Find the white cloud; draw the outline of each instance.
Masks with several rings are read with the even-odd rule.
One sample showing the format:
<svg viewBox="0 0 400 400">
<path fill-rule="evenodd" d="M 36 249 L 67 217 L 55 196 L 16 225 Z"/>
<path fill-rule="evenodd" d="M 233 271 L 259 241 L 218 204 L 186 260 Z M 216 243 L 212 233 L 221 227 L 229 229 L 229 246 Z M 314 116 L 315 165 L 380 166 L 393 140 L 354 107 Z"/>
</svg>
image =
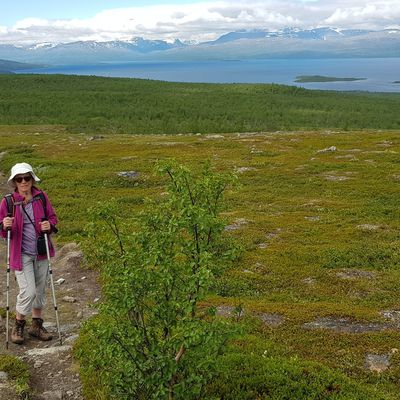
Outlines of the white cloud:
<svg viewBox="0 0 400 400">
<path fill-rule="evenodd" d="M 384 1 L 380 2 L 371 2 L 362 6 L 342 8 L 337 9 L 327 18 L 323 21 L 329 25 L 335 25 L 341 27 L 345 27 L 350 24 L 354 26 L 363 26 L 372 28 L 387 27 L 400 21 L 400 2 Z"/>
<path fill-rule="evenodd" d="M 20 21 L 10 28 L 0 27 L 0 43 L 33 43 L 42 41 L 53 42 L 66 42 L 80 40 L 103 40 L 128 39 L 135 36 L 157 39 L 209 40 L 217 37 L 226 32 L 243 29 L 255 29 L 276 30 L 285 27 L 293 27 L 308 28 L 320 26 L 328 26 L 344 28 L 353 28 L 360 27 L 376 29 L 398 25 L 400 18 L 400 0 L 316 0 L 312 1 L 290 0 L 231 0 L 227 1 L 206 2 L 183 5 L 162 5 L 113 9 L 105 10 L 88 19 L 52 20 L 29 18 Z"/>
</svg>

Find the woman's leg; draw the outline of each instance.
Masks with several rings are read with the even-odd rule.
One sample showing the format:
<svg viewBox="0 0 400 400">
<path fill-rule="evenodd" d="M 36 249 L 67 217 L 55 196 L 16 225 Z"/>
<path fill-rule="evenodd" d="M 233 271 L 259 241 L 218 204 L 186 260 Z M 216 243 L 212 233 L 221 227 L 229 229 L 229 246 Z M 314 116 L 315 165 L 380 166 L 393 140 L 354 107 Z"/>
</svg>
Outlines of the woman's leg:
<svg viewBox="0 0 400 400">
<path fill-rule="evenodd" d="M 22 271 L 15 271 L 15 274 L 19 288 L 19 293 L 17 297 L 16 306 L 16 313 L 17 319 L 22 320 L 30 313 L 32 309 L 32 305 L 35 299 L 36 295 L 36 287 L 34 267 L 35 258 L 24 254 L 22 256 Z"/>
<path fill-rule="evenodd" d="M 36 295 L 35 299 L 33 303 L 32 314 L 32 325 L 29 329 L 29 334 L 41 340 L 47 341 L 52 339 L 52 335 L 43 327 L 42 310 L 45 305 L 45 291 L 48 278 L 48 260 L 36 260 L 34 267 L 35 277 L 36 291 Z"/>
<path fill-rule="evenodd" d="M 24 339 L 25 316 L 31 311 L 33 302 L 36 296 L 36 290 L 34 268 L 34 258 L 23 254 L 22 257 L 22 262 L 23 266 L 22 271 L 16 271 L 15 274 L 19 288 L 19 292 L 16 303 L 16 320 L 11 335 L 11 340 L 13 343 L 22 344 Z"/>
</svg>

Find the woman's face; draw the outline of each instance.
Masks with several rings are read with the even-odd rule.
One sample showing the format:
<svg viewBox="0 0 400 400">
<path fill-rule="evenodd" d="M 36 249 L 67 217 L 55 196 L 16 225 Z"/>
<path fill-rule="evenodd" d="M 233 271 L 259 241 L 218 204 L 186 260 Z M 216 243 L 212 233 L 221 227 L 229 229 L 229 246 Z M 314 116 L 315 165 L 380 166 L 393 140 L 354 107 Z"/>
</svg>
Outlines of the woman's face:
<svg viewBox="0 0 400 400">
<path fill-rule="evenodd" d="M 28 192 L 31 190 L 33 183 L 33 179 L 31 174 L 27 173 L 23 174 L 20 174 L 15 176 L 14 181 L 19 192 Z"/>
</svg>

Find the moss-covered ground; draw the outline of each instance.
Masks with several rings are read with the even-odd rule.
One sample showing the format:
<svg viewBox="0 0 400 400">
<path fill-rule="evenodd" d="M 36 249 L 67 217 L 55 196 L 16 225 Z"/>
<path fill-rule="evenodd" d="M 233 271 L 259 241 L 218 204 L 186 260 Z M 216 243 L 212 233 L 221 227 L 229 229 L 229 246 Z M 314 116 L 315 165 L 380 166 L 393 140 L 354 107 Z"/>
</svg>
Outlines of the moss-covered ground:
<svg viewBox="0 0 400 400">
<path fill-rule="evenodd" d="M 400 386 L 400 330 L 383 317 L 382 312 L 400 310 L 399 290 L 400 284 L 399 212 L 400 176 L 400 136 L 398 131 L 317 131 L 271 132 L 251 134 L 193 135 L 113 135 L 71 134 L 61 126 L 0 126 L 0 168 L 6 175 L 14 162 L 31 162 L 42 181 L 41 187 L 49 193 L 60 219 L 58 242 L 72 241 L 82 232 L 87 219 L 87 207 L 114 196 L 128 216 L 142 209 L 145 197 L 162 197 L 164 188 L 163 178 L 153 176 L 154 161 L 170 157 L 195 169 L 208 158 L 215 169 L 238 173 L 240 185 L 236 190 L 228 193 L 226 219 L 231 228 L 226 234 L 237 237 L 243 246 L 243 254 L 237 265 L 222 278 L 206 303 L 212 305 L 242 306 L 245 312 L 242 322 L 245 334 L 233 342 L 221 368 L 228 366 L 231 380 L 222 380 L 211 388 L 215 396 L 241 390 L 242 397 L 227 396 L 223 398 L 305 398 L 397 399 Z M 358 333 L 340 332 L 330 329 L 306 329 L 303 325 L 323 316 L 361 324 L 376 323 L 385 328 Z M 366 354 L 390 354 L 390 367 L 379 374 L 366 369 Z M 278 327 L 265 324 L 253 316 L 261 313 L 280 315 L 284 320 Z M 117 176 L 122 171 L 135 171 L 139 174 L 133 178 Z M 287 383 L 301 382 L 295 387 Z"/>
</svg>

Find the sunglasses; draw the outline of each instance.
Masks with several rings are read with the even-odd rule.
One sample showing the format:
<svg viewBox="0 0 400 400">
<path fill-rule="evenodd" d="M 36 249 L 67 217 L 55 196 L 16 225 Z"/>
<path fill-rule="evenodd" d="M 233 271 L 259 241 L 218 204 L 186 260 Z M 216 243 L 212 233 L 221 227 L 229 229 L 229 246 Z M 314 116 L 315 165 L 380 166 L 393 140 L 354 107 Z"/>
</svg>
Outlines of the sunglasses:
<svg viewBox="0 0 400 400">
<path fill-rule="evenodd" d="M 20 183 L 24 180 L 26 182 L 30 182 L 32 180 L 32 176 L 30 175 L 26 175 L 28 176 L 17 177 L 13 179 L 18 183 Z"/>
</svg>

